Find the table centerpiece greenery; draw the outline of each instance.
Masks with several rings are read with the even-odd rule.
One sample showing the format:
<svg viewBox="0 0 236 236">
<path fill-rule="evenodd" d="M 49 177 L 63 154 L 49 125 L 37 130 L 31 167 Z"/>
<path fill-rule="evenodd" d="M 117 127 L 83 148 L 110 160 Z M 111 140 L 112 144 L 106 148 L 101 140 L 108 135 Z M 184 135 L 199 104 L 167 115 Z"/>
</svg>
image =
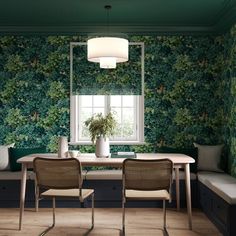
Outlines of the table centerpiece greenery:
<svg viewBox="0 0 236 236">
<path fill-rule="evenodd" d="M 93 143 L 93 145 L 96 141 L 96 153 L 95 153 L 97 157 L 106 157 L 110 155 L 109 138 L 110 136 L 114 135 L 115 128 L 117 123 L 114 116 L 114 113 L 110 112 L 106 115 L 104 115 L 101 113 L 96 114 L 89 118 L 84 122 L 86 127 L 87 127 L 90 134 L 91 140 Z"/>
</svg>

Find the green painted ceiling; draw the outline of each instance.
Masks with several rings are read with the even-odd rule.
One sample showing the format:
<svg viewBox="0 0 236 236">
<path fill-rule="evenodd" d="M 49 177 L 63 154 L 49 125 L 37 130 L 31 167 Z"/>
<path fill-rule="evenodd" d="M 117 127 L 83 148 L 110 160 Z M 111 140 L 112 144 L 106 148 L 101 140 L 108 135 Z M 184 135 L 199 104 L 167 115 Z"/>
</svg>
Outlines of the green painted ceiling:
<svg viewBox="0 0 236 236">
<path fill-rule="evenodd" d="M 193 33 L 197 34 L 208 33 L 221 33 L 228 29 L 232 24 L 236 22 L 236 0 L 0 0 L 0 34 L 20 34 L 25 33 L 33 34 L 37 33 L 44 34 L 71 34 L 78 33 L 85 34 L 89 33 L 106 32 L 107 28 L 107 13 L 103 5 L 111 5 L 112 9 L 110 12 L 110 27 L 112 32 L 123 32 L 129 34 L 166 34 Z"/>
</svg>

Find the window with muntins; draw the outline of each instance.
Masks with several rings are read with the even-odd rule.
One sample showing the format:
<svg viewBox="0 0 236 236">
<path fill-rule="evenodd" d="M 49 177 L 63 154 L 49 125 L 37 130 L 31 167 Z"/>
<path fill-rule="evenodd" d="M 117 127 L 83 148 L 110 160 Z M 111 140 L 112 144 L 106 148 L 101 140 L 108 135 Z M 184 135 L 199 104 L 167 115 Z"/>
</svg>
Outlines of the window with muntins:
<svg viewBox="0 0 236 236">
<path fill-rule="evenodd" d="M 89 134 L 88 129 L 85 125 L 84 122 L 93 115 L 100 113 L 104 115 L 111 111 L 112 111 L 116 119 L 117 123 L 114 136 L 110 138 L 110 142 L 114 144 L 126 144 L 143 143 L 143 101 L 142 96 L 136 95 L 76 95 L 72 97 L 72 107 L 71 111 L 74 117 L 71 131 L 72 133 L 72 142 L 75 143 L 87 144 L 91 143 Z"/>
</svg>

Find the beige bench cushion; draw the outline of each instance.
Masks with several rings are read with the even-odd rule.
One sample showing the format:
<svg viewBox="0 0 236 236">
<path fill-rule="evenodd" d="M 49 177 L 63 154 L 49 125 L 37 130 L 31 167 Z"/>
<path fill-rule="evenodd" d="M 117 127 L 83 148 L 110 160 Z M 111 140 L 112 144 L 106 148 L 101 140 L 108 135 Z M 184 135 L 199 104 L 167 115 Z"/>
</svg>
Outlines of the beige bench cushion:
<svg viewBox="0 0 236 236">
<path fill-rule="evenodd" d="M 225 173 L 209 172 L 203 171 L 199 171 L 197 175 L 198 176 L 198 180 L 207 186 L 209 185 L 209 183 L 217 182 L 218 183 L 236 183 L 236 179 L 229 175 Z"/>
<path fill-rule="evenodd" d="M 86 180 L 122 180 L 122 170 L 90 170 L 92 171 L 88 171 L 86 175 Z"/>
<path fill-rule="evenodd" d="M 0 171 L 0 180 L 21 180 L 21 171 L 14 172 L 10 171 Z M 27 179 L 30 179 L 31 174 L 32 176 L 32 171 L 27 171 Z"/>
<path fill-rule="evenodd" d="M 122 170 L 90 170 L 92 171 L 88 171 L 86 175 L 86 180 L 122 180 Z M 181 180 L 185 180 L 185 172 L 183 171 L 179 171 L 179 179 Z M 192 173 L 191 174 L 191 180 L 196 180 L 196 174 Z M 173 179 L 175 179 L 175 172 L 173 172 Z"/>
<path fill-rule="evenodd" d="M 225 173 L 205 172 L 199 172 L 198 175 L 198 180 L 205 185 L 223 199 L 230 204 L 236 204 L 236 178 L 233 177 Z"/>
<path fill-rule="evenodd" d="M 227 202 L 230 204 L 236 204 L 236 183 L 218 183 L 215 182 L 211 183 L 211 190 L 215 192 L 216 194 L 222 198 Z"/>
</svg>

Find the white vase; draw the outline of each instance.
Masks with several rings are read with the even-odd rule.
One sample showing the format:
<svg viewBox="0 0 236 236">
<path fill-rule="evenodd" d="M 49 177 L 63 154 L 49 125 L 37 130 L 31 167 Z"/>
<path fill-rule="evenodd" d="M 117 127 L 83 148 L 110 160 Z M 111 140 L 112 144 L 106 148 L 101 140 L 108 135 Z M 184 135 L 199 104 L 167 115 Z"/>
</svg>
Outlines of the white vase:
<svg viewBox="0 0 236 236">
<path fill-rule="evenodd" d="M 108 138 L 104 138 L 103 136 L 99 136 L 101 137 L 97 138 L 96 143 L 96 149 L 95 153 L 96 157 L 108 157 L 110 155 L 110 151 L 109 140 Z"/>
<path fill-rule="evenodd" d="M 68 156 L 68 142 L 67 137 L 63 136 L 61 136 L 60 138 L 59 136 L 58 147 L 58 157 L 60 158 L 64 158 Z"/>
</svg>

